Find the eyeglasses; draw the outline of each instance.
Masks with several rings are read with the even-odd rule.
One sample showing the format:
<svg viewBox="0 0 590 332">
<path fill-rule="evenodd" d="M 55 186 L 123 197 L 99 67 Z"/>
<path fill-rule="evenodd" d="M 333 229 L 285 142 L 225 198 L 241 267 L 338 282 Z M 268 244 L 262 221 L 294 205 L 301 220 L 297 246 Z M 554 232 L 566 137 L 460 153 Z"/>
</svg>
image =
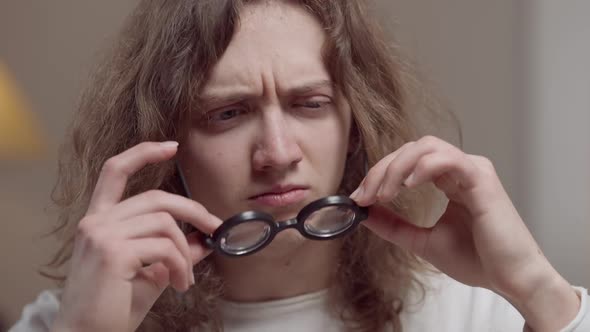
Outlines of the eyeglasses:
<svg viewBox="0 0 590 332">
<path fill-rule="evenodd" d="M 287 229 L 297 229 L 304 237 L 314 240 L 330 240 L 345 235 L 354 229 L 359 223 L 367 218 L 368 213 L 366 207 L 359 207 L 349 198 L 345 196 L 329 196 L 310 203 L 303 208 L 295 218 L 284 221 L 275 221 L 271 215 L 261 211 L 249 211 L 240 213 L 228 219 L 211 235 L 204 239 L 208 247 L 228 256 L 242 256 L 252 254 L 262 249 L 272 242 L 274 238 L 278 233 Z"/>
<path fill-rule="evenodd" d="M 359 223 L 368 217 L 368 208 L 359 206 L 347 196 L 335 195 L 319 199 L 308 204 L 299 212 L 295 218 L 283 221 L 276 221 L 270 214 L 259 211 L 248 211 L 237 214 L 224 221 L 222 225 L 211 235 L 203 235 L 203 239 L 206 246 L 222 254 L 233 257 L 249 255 L 259 251 L 271 243 L 277 234 L 287 229 L 297 229 L 303 237 L 314 240 L 331 240 L 347 234 L 354 230 Z M 177 171 L 186 195 L 190 199 L 190 194 L 182 172 L 177 163 Z"/>
</svg>

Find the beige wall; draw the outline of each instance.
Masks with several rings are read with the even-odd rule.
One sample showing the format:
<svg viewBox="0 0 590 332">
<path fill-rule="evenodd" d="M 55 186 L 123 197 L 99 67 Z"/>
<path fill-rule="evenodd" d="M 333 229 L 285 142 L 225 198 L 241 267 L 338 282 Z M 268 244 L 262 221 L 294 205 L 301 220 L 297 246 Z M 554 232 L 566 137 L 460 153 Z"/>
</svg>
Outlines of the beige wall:
<svg viewBox="0 0 590 332">
<path fill-rule="evenodd" d="M 572 0 L 557 2 L 551 0 L 495 1 L 445 0 L 393 0 L 377 2 L 376 11 L 389 25 L 388 31 L 395 31 L 406 48 L 422 65 L 427 75 L 437 83 L 437 88 L 446 96 L 463 124 L 465 148 L 468 152 L 487 156 L 493 161 L 504 184 L 519 211 L 552 263 L 572 283 L 590 286 L 590 263 L 587 257 L 590 252 L 590 119 L 590 43 L 586 40 L 590 32 L 590 22 L 586 15 L 590 10 L 590 1 Z"/>
<path fill-rule="evenodd" d="M 534 224 L 535 235 L 558 270 L 563 272 L 574 282 L 590 286 L 590 177 L 590 44 L 587 39 L 590 34 L 590 22 L 587 15 L 590 11 L 590 2 L 586 0 L 571 0 L 558 2 L 550 0 L 528 0 L 521 3 L 525 8 L 528 36 L 525 50 L 522 73 L 526 83 L 523 87 L 523 106 L 530 113 L 526 120 L 530 131 L 528 136 L 525 180 L 528 197 L 527 216 Z"/>
<path fill-rule="evenodd" d="M 378 12 L 388 29 L 395 30 L 409 51 L 423 66 L 424 72 L 433 79 L 437 87 L 448 99 L 463 123 L 466 151 L 488 156 L 494 161 L 505 185 L 549 256 L 564 274 L 574 282 L 590 286 L 590 269 L 582 258 L 589 253 L 587 241 L 590 213 L 579 206 L 590 207 L 588 161 L 583 158 L 575 159 L 588 168 L 559 171 L 561 161 L 572 157 L 564 152 L 567 146 L 576 146 L 581 156 L 587 156 L 588 142 L 567 134 L 569 122 L 563 124 L 555 135 L 563 137 L 556 149 L 560 149 L 557 160 L 553 158 L 553 151 L 543 151 L 543 128 L 552 122 L 551 109 L 544 108 L 541 116 L 538 112 L 546 102 L 539 96 L 551 91 L 551 86 L 538 83 L 551 81 L 552 74 L 542 69 L 553 60 L 551 33 L 566 23 L 560 19 L 551 25 L 550 13 L 555 10 L 565 16 L 567 9 L 550 8 L 548 0 L 539 9 L 527 0 L 517 7 L 511 0 L 483 1 L 453 0 L 385 0 L 377 3 Z M 36 275 L 36 268 L 49 258 L 49 253 L 56 246 L 53 241 L 39 239 L 54 219 L 54 213 L 44 211 L 55 176 L 55 153 L 89 67 L 94 61 L 96 52 L 119 26 L 122 19 L 136 1 L 93 1 L 55 0 L 50 2 L 26 0 L 5 0 L 0 3 L 0 59 L 9 65 L 18 81 L 29 97 L 47 132 L 49 149 L 45 158 L 35 162 L 0 162 L 0 260 L 2 267 L 0 278 L 0 309 L 12 321 L 18 316 L 24 303 L 31 301 L 40 289 L 51 286 L 49 282 Z M 568 227 L 556 226 L 554 219 L 560 208 L 550 209 L 551 218 L 544 215 L 554 198 L 570 192 L 573 187 L 575 199 L 560 202 L 569 209 L 560 222 Z M 588 105 L 580 98 L 574 106 L 563 101 L 558 91 L 549 105 L 561 109 L 582 109 Z M 584 122 L 576 122 L 576 116 L 584 116 L 589 112 L 567 114 L 579 130 L 587 130 L 588 118 L 581 118 Z M 569 74 L 576 75 L 575 69 L 582 58 L 570 58 Z M 560 83 L 586 84 L 588 80 L 570 81 L 565 76 Z M 521 66 L 534 56 L 537 61 L 532 68 Z M 534 35 L 538 42 L 532 46 L 524 42 Z M 566 36 L 575 35 L 578 28 L 562 31 Z M 539 171 L 544 162 L 555 172 Z M 566 177 L 573 171 L 580 172 L 579 176 Z M 538 197 L 538 191 L 547 191 L 546 196 Z M 551 181 L 544 182 L 544 176 L 551 176 Z M 559 238 L 548 236 L 557 231 Z M 536 151 L 533 157 L 526 151 Z"/>
<path fill-rule="evenodd" d="M 57 149 L 89 68 L 93 63 L 101 46 L 106 44 L 132 6 L 137 1 L 87 1 L 65 0 L 40 1 L 28 0 L 2 0 L 0 4 L 0 60 L 8 65 L 20 86 L 28 96 L 36 114 L 46 129 L 48 149 L 45 157 L 33 162 L 14 162 L 0 161 L 0 261 L 2 265 L 0 277 L 0 311 L 10 322 L 18 317 L 24 304 L 33 300 L 39 290 L 52 285 L 49 281 L 39 276 L 36 271 L 42 263 L 47 262 L 56 245 L 52 239 L 42 239 L 41 235 L 47 232 L 55 218 L 54 213 L 44 211 L 49 204 L 49 196 L 55 177 Z"/>
</svg>

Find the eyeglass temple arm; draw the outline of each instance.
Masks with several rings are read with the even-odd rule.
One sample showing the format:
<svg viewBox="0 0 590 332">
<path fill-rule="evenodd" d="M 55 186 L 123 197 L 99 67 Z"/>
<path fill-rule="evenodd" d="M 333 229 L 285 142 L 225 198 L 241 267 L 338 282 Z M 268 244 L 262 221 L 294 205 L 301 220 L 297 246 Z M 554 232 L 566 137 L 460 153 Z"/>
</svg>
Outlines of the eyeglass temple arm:
<svg viewBox="0 0 590 332">
<path fill-rule="evenodd" d="M 187 198 L 192 199 L 192 196 L 185 177 L 180 167 L 178 160 L 176 160 L 175 165 L 178 176 L 181 183 L 182 189 L 184 194 Z M 212 239 L 208 236 L 188 223 L 183 223 L 188 226 L 189 232 L 198 232 L 203 242 L 210 248 L 214 247 L 214 243 Z"/>
</svg>

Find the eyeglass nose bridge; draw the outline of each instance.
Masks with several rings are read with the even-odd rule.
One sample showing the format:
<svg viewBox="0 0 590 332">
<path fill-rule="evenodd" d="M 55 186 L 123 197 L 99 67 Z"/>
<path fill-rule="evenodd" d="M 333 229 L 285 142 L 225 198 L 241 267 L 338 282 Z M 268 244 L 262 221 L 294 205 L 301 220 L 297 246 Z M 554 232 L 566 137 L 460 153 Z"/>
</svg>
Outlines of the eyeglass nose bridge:
<svg viewBox="0 0 590 332">
<path fill-rule="evenodd" d="M 278 233 L 287 229 L 294 228 L 298 228 L 298 224 L 299 222 L 297 218 L 293 218 L 291 219 L 279 222 L 275 222 L 276 228 L 276 233 Z"/>
</svg>

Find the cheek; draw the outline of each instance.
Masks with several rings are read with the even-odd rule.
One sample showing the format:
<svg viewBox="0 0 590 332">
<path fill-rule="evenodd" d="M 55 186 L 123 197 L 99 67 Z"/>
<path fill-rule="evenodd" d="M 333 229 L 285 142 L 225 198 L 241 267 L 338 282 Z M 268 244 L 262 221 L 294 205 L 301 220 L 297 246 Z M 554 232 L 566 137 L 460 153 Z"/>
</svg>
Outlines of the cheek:
<svg viewBox="0 0 590 332">
<path fill-rule="evenodd" d="M 186 177 L 189 183 L 193 198 L 206 206 L 212 204 L 212 202 L 227 199 L 241 183 L 244 176 L 240 171 L 246 169 L 243 163 L 248 161 L 242 155 L 246 149 L 242 149 L 235 144 L 227 144 L 226 140 L 214 139 L 207 139 L 196 136 L 192 136 L 186 145 L 187 149 L 183 155 L 183 167 L 187 172 Z"/>
<path fill-rule="evenodd" d="M 346 102 L 341 100 L 337 104 L 340 111 L 337 114 L 336 120 L 334 122 L 334 127 L 332 133 L 332 143 L 335 147 L 334 149 L 337 154 L 339 158 L 338 160 L 343 163 L 346 158 L 349 146 L 350 133 L 351 125 L 351 111 L 349 106 Z"/>
<path fill-rule="evenodd" d="M 334 130 L 332 133 L 330 141 L 333 147 L 333 155 L 334 165 L 332 166 L 335 170 L 335 176 L 334 180 L 339 186 L 344 174 L 345 166 L 349 147 L 350 133 L 352 118 L 351 110 L 347 102 L 341 97 L 339 99 L 338 106 L 339 110 L 337 119 Z"/>
<path fill-rule="evenodd" d="M 323 177 L 330 178 L 331 183 L 339 182 L 343 174 L 348 148 L 348 144 L 350 123 L 349 116 L 338 114 L 321 125 L 316 127 L 304 137 L 306 143 L 309 158 L 313 168 Z"/>
</svg>

